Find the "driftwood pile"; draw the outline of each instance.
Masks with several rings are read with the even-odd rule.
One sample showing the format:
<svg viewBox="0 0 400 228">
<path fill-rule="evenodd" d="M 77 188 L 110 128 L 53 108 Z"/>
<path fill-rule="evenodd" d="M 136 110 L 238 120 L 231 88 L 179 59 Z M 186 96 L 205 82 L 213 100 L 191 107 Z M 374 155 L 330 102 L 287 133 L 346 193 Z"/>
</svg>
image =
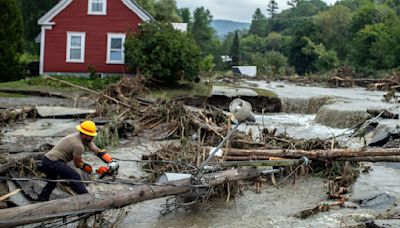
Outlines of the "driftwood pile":
<svg viewBox="0 0 400 228">
<path fill-rule="evenodd" d="M 347 67 L 341 67 L 336 70 L 335 76 L 331 77 L 329 81 L 330 84 L 337 87 L 352 87 L 356 85 L 362 87 L 366 87 L 370 90 L 374 90 L 395 91 L 400 87 L 400 79 L 399 72 L 394 71 L 390 77 L 382 78 L 354 78 L 355 74 L 351 68 Z"/>
</svg>

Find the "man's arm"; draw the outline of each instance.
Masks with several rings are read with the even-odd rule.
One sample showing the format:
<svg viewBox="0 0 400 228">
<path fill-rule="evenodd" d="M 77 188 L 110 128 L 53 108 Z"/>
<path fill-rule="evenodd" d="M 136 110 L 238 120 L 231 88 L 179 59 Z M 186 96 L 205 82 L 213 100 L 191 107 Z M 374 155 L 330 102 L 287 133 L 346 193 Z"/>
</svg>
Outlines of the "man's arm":
<svg viewBox="0 0 400 228">
<path fill-rule="evenodd" d="M 111 163 L 113 160 L 111 156 L 106 151 L 106 150 L 99 149 L 92 141 L 89 145 L 89 150 L 95 153 L 97 157 L 98 157 L 106 163 Z"/>
<path fill-rule="evenodd" d="M 96 154 L 100 153 L 101 152 L 103 151 L 97 147 L 93 142 L 94 141 L 90 142 L 88 146 L 90 151 L 91 151 Z"/>
<path fill-rule="evenodd" d="M 84 162 L 83 163 L 82 157 L 83 149 L 77 147 L 73 149 L 73 159 L 75 166 L 75 167 L 79 168 L 85 172 L 90 174 L 91 172 L 92 174 L 93 169 L 90 165 Z"/>
</svg>

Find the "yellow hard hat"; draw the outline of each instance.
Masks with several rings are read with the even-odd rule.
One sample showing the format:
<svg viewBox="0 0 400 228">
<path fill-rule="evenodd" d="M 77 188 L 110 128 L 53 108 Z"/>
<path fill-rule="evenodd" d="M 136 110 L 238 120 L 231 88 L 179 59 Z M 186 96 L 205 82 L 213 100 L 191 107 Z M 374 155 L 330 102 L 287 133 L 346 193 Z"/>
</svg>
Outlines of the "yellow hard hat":
<svg viewBox="0 0 400 228">
<path fill-rule="evenodd" d="M 92 121 L 85 121 L 75 127 L 80 132 L 87 135 L 91 136 L 95 137 L 97 134 L 96 130 L 97 131 L 95 123 Z"/>
</svg>

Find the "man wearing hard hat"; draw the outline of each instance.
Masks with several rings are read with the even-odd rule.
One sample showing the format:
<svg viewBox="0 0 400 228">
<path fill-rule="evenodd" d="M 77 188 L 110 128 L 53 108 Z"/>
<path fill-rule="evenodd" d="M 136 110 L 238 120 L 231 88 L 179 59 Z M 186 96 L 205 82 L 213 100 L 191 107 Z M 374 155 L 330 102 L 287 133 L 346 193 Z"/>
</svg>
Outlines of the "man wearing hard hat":
<svg viewBox="0 0 400 228">
<path fill-rule="evenodd" d="M 75 127 L 79 132 L 68 135 L 64 137 L 48 152 L 44 156 L 41 167 L 44 173 L 46 173 L 48 179 L 55 180 L 59 178 L 71 180 L 77 180 L 69 182 L 69 186 L 78 194 L 88 193 L 85 185 L 80 182 L 81 179 L 80 174 L 70 167 L 67 163 L 73 160 L 76 167 L 81 169 L 86 173 L 91 174 L 93 170 L 91 166 L 82 160 L 82 155 L 84 151 L 84 146 L 86 146 L 102 160 L 107 163 L 113 163 L 111 156 L 103 150 L 99 149 L 93 142 L 93 138 L 97 135 L 97 131 L 95 123 L 91 121 L 85 121 Z M 38 201 L 47 201 L 56 186 L 57 182 L 48 182 L 38 197 Z"/>
</svg>

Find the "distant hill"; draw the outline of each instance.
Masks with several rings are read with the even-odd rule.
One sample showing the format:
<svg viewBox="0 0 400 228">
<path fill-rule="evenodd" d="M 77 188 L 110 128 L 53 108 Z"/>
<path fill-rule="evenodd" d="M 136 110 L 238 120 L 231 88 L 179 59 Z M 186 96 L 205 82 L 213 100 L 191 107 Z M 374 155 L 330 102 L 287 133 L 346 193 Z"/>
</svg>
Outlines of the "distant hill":
<svg viewBox="0 0 400 228">
<path fill-rule="evenodd" d="M 250 23 L 238 22 L 227 20 L 221 20 L 217 19 L 219 20 L 214 20 L 211 22 L 211 26 L 217 31 L 217 34 L 219 38 L 223 39 L 225 35 L 236 30 L 249 29 L 250 27 Z"/>
</svg>

